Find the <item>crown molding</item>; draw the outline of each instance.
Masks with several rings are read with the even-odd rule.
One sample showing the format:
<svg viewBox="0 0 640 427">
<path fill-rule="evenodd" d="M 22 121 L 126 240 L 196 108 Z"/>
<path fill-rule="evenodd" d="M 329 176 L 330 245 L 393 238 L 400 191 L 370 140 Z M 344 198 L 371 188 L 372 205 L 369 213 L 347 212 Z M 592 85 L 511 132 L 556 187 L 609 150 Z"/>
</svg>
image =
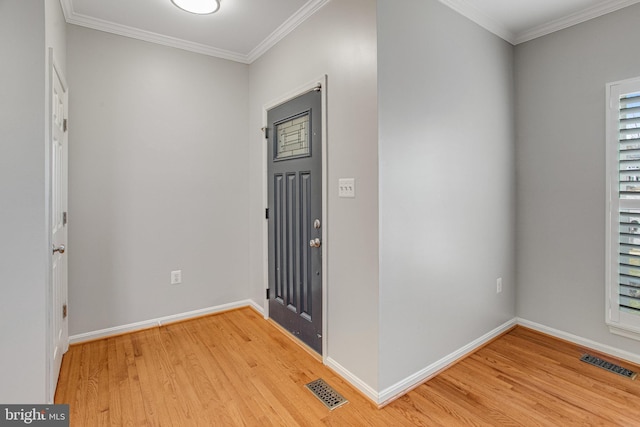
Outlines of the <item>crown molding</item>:
<svg viewBox="0 0 640 427">
<path fill-rule="evenodd" d="M 252 63 L 274 46 L 281 40 L 325 5 L 332 0 L 309 0 L 302 8 L 289 18 L 265 39 L 259 44 L 247 55 L 248 63 Z"/>
<path fill-rule="evenodd" d="M 65 19 L 68 23 L 145 41 L 172 47 L 242 63 L 251 64 L 324 6 L 332 0 L 310 0 L 299 10 L 289 18 L 250 52 L 246 54 L 221 49 L 208 45 L 184 40 L 79 14 L 74 11 L 73 0 L 60 0 Z M 497 36 L 514 45 L 523 43 L 598 17 L 640 2 L 640 0 L 604 0 L 600 4 L 584 10 L 533 28 L 515 34 L 465 0 L 438 0 L 443 4 L 464 16 Z"/>
<path fill-rule="evenodd" d="M 477 24 L 506 41 L 512 44 L 515 44 L 516 35 L 499 23 L 481 11 L 464 0 L 438 0 L 443 4 L 449 7 Z"/>
<path fill-rule="evenodd" d="M 597 5 L 584 10 L 529 29 L 515 34 L 470 4 L 465 0 L 439 0 L 439 1 L 477 24 L 508 42 L 514 45 L 526 42 L 598 17 L 640 2 L 640 0 L 603 0 Z"/>
<path fill-rule="evenodd" d="M 60 0 L 66 22 L 72 24 L 127 37 L 167 46 L 228 60 L 248 64 L 252 63 L 331 0 L 309 0 L 304 6 L 288 19 L 248 54 L 244 54 L 217 48 L 209 45 L 193 42 L 148 31 L 76 13 L 73 6 L 73 0 Z"/>
<path fill-rule="evenodd" d="M 73 5 L 71 0 L 60 0 L 61 8 L 62 6 L 63 14 L 64 15 L 66 22 L 73 14 Z"/>
<path fill-rule="evenodd" d="M 557 19 L 545 24 L 531 28 L 518 34 L 515 39 L 515 45 L 523 43 L 578 24 L 635 4 L 640 2 L 640 0 L 606 0 L 597 5 L 576 13 L 567 16 L 563 18 Z"/>
<path fill-rule="evenodd" d="M 234 52 L 216 48 L 211 46 L 164 35 L 95 18 L 80 14 L 74 13 L 66 19 L 68 23 L 127 37 L 189 51 L 215 57 L 243 63 L 248 63 L 247 56 Z"/>
</svg>

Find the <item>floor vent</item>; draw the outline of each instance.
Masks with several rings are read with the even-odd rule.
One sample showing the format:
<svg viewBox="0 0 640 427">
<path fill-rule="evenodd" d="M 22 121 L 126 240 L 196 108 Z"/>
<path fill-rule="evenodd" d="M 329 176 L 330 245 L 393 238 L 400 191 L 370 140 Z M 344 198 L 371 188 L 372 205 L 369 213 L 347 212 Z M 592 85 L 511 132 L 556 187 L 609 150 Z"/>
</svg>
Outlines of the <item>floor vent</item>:
<svg viewBox="0 0 640 427">
<path fill-rule="evenodd" d="M 584 354 L 580 360 L 590 364 L 601 368 L 614 373 L 631 379 L 632 380 L 636 380 L 637 373 L 629 370 L 620 366 L 588 354 Z"/>
<path fill-rule="evenodd" d="M 344 404 L 349 402 L 331 387 L 322 379 L 318 379 L 310 383 L 306 384 L 306 386 L 319 400 L 323 402 L 328 409 L 332 410 Z"/>
</svg>

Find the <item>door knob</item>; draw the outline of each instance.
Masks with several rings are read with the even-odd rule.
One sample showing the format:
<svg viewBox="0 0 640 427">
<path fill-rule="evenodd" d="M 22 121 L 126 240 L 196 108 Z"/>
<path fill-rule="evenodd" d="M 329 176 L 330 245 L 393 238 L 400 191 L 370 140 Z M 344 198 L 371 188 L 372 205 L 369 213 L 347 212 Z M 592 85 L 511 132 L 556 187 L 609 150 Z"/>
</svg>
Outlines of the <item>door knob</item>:
<svg viewBox="0 0 640 427">
<path fill-rule="evenodd" d="M 321 241 L 319 238 L 315 238 L 315 239 L 310 240 L 309 244 L 311 248 L 312 247 L 319 248 L 321 245 Z"/>
<path fill-rule="evenodd" d="M 65 250 L 65 246 L 66 245 L 62 244 L 58 247 L 55 247 L 55 244 L 53 247 L 53 253 L 59 252 L 60 254 L 64 254 Z"/>
</svg>

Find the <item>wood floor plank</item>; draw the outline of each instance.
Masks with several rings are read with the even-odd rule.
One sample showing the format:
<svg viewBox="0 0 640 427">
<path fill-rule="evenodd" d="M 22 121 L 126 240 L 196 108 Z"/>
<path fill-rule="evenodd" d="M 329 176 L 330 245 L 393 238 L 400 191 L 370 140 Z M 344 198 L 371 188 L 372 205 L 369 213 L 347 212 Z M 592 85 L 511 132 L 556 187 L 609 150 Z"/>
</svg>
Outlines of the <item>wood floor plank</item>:
<svg viewBox="0 0 640 427">
<path fill-rule="evenodd" d="M 484 410 L 487 408 L 507 414 L 512 413 L 516 413 L 518 417 L 511 417 L 519 420 L 524 426 L 548 426 L 553 425 L 548 418 L 548 415 L 542 411 L 528 395 L 521 395 L 515 394 L 510 386 L 499 379 L 488 376 L 477 377 L 478 373 L 475 369 L 470 369 L 467 364 L 460 366 L 456 366 L 454 370 L 447 372 L 447 379 L 460 387 L 470 391 L 470 397 Z"/>
<path fill-rule="evenodd" d="M 487 406 L 483 406 L 469 391 L 462 388 L 449 379 L 441 377 L 433 379 L 426 385 L 415 390 L 416 394 L 422 394 L 427 399 L 439 398 L 442 403 L 446 405 L 454 404 L 462 407 L 475 414 L 476 417 L 485 421 L 490 425 L 511 426 L 520 426 L 523 424 L 518 420 L 510 417 L 498 408 Z"/>
<path fill-rule="evenodd" d="M 638 387 L 633 387 L 634 383 L 623 377 L 619 376 L 611 377 L 611 373 L 600 368 L 589 365 L 583 362 L 577 363 L 578 359 L 585 353 L 589 353 L 593 355 L 621 365 L 636 372 L 640 371 L 640 366 L 625 362 L 598 352 L 572 345 L 562 341 L 556 342 L 556 346 L 552 347 L 545 340 L 545 336 L 524 328 L 519 328 L 518 332 L 505 338 L 505 340 L 512 340 L 517 345 L 530 345 L 537 343 L 539 347 L 532 349 L 538 352 L 542 349 L 554 349 L 554 357 L 565 369 L 559 372 L 564 375 L 577 376 L 576 381 L 580 381 L 585 387 L 598 388 L 602 392 L 616 396 L 624 402 L 624 406 L 634 404 L 638 396 Z"/>
<path fill-rule="evenodd" d="M 522 327 L 516 328 L 402 397 L 380 409 L 253 310 L 247 308 L 73 346 L 64 357 L 55 402 L 70 404 L 71 426 L 376 426 L 640 426 L 640 382 L 621 377 L 579 361 L 586 349 Z M 318 378 L 323 378 L 350 402 L 331 412 L 303 386 Z"/>
<path fill-rule="evenodd" d="M 591 425 L 594 421 L 593 415 L 585 411 L 571 405 L 567 405 L 566 401 L 555 398 L 540 387 L 538 383 L 527 380 L 530 374 L 520 371 L 516 371 L 513 366 L 504 365 L 492 358 L 487 353 L 491 350 L 487 350 L 482 356 L 474 355 L 470 358 L 477 358 L 478 363 L 482 363 L 487 370 L 509 386 L 514 398 L 517 396 L 526 396 L 547 412 L 553 415 L 554 420 L 559 422 L 563 425 Z M 505 375 L 501 368 L 506 368 L 510 373 L 510 375 Z"/>
<path fill-rule="evenodd" d="M 580 377 L 576 375 L 566 377 L 566 370 L 556 363 L 550 363 L 550 359 L 547 355 L 536 354 L 529 346 L 522 346 L 520 352 L 515 351 L 514 344 L 504 340 L 497 344 L 510 344 L 500 353 L 508 353 L 509 358 L 512 362 L 522 366 L 523 372 L 536 380 L 536 386 L 546 391 L 549 395 L 561 400 L 574 407 L 581 407 L 597 416 L 605 418 L 610 422 L 622 425 L 632 425 L 636 422 L 632 417 L 625 415 L 626 408 L 614 399 L 602 399 L 600 394 L 588 387 L 580 385 Z M 529 364 L 536 367 L 534 371 L 526 365 Z M 608 378 L 615 382 L 618 378 Z M 576 358 L 576 363 L 584 363 L 579 362 Z"/>
<path fill-rule="evenodd" d="M 100 386 L 109 399 L 109 407 L 108 405 L 110 425 L 113 427 L 119 426 L 122 419 L 121 400 L 122 396 L 117 392 L 115 392 L 119 387 L 120 382 L 125 380 L 125 379 L 118 366 L 118 354 L 116 350 L 117 339 L 108 339 L 103 341 L 105 341 L 107 345 L 107 356 L 108 356 L 106 369 L 107 373 L 107 383 Z M 73 416 L 71 416 L 72 422 L 76 420 Z"/>
<path fill-rule="evenodd" d="M 132 393 L 139 393 L 142 407 L 137 409 L 143 413 L 139 416 L 144 418 L 146 425 L 156 427 L 160 425 L 159 419 L 168 419 L 168 415 L 164 410 L 164 405 L 155 396 L 154 392 L 156 385 L 147 380 L 151 376 L 148 367 L 149 359 L 146 355 L 145 348 L 146 337 L 142 334 L 133 334 L 131 343 L 133 350 L 135 367 L 137 374 L 137 378 L 132 379 L 138 384 L 132 385 Z"/>
</svg>

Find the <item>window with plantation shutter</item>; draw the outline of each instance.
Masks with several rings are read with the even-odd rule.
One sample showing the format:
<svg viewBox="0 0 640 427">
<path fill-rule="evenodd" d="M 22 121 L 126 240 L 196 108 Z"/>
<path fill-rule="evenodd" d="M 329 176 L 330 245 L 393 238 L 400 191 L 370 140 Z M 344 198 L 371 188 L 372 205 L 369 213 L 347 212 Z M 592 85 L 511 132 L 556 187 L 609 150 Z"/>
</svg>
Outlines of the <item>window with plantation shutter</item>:
<svg viewBox="0 0 640 427">
<path fill-rule="evenodd" d="M 607 124 L 606 128 L 607 160 L 607 206 L 606 321 L 613 333 L 640 340 L 640 78 L 607 84 Z"/>
</svg>

